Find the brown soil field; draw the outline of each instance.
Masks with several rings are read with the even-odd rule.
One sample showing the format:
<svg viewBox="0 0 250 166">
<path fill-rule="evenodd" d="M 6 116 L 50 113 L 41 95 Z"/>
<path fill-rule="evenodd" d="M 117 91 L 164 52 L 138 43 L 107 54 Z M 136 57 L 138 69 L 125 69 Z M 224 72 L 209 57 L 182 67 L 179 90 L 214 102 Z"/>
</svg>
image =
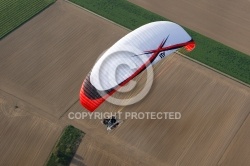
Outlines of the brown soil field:
<svg viewBox="0 0 250 166">
<path fill-rule="evenodd" d="M 227 149 L 225 153 L 219 163 L 219 165 L 227 166 L 228 165 L 249 165 L 250 161 L 249 154 L 250 156 L 250 146 L 249 142 L 250 138 L 249 130 L 250 126 L 250 117 L 249 115 L 247 119 L 244 123 L 238 132 L 233 141 Z"/>
<path fill-rule="evenodd" d="M 130 106 L 124 107 L 115 106 L 106 102 L 98 108 L 97 112 L 106 111 L 121 112 L 141 111 L 145 112 L 154 111 L 181 112 L 182 116 L 180 120 L 142 120 L 128 119 L 114 131 L 108 133 L 99 120 L 88 119 L 78 120 L 71 120 L 67 117 L 69 112 L 87 112 L 79 103 L 78 97 L 80 88 L 83 80 L 95 62 L 100 53 L 109 47 L 129 31 L 62 0 L 58 0 L 56 3 L 0 41 L 1 54 L 0 59 L 0 87 L 2 96 L 0 100 L 2 112 L 0 126 L 2 130 L 0 137 L 0 165 L 35 165 L 42 165 L 48 156 L 64 124 L 71 124 L 81 129 L 86 133 L 74 158 L 71 165 L 86 165 L 90 166 L 105 165 L 213 165 L 219 163 L 231 165 L 230 156 L 235 156 L 234 151 L 243 155 L 234 157 L 238 160 L 250 161 L 243 156 L 249 156 L 249 150 L 244 145 L 248 143 L 248 136 L 246 132 L 248 123 L 244 120 L 249 116 L 250 106 L 250 89 L 247 87 L 198 64 L 178 55 L 174 55 L 155 66 L 155 79 L 150 93 L 140 102 Z M 143 81 L 144 73 L 135 80 Z M 244 152 L 235 145 L 243 143 L 239 147 L 246 148 Z M 13 100 L 7 108 L 5 102 Z"/>
<path fill-rule="evenodd" d="M 117 163 L 118 158 L 123 165 L 216 165 L 220 160 L 235 136 L 239 135 L 238 131 L 249 114 L 250 108 L 250 89 L 242 85 L 196 63 L 177 55 L 174 55 L 163 62 L 155 66 L 155 78 L 153 86 L 149 94 L 140 102 L 130 106 L 122 107 L 114 106 L 106 102 L 98 108 L 98 112 L 107 111 L 113 111 L 132 112 L 134 111 L 147 112 L 151 111 L 156 112 L 162 111 L 169 112 L 180 112 L 182 116 L 180 120 L 172 120 L 168 119 L 154 120 L 127 119 L 118 129 L 108 133 L 103 125 L 101 124 L 99 119 L 95 120 L 87 118 L 73 121 L 67 118 L 69 112 L 85 112 L 78 102 L 70 109 L 63 119 L 85 131 L 88 138 L 83 140 L 77 153 L 78 156 L 83 156 L 82 162 L 87 165 L 97 165 L 103 165 L 97 162 L 111 162 Z M 250 142 L 244 137 L 239 144 L 242 146 Z M 249 153 L 246 148 L 242 155 L 248 156 Z M 232 155 L 235 151 L 231 151 Z M 100 145 L 102 141 L 104 144 Z M 98 158 L 103 159 L 99 161 Z"/>
<path fill-rule="evenodd" d="M 0 165 L 43 165 L 60 134 L 65 123 L 58 120 L 61 115 L 74 103 L 78 100 L 79 89 L 85 76 L 90 70 L 96 59 L 101 52 L 127 33 L 126 31 L 83 10 L 67 3 L 63 1 L 57 1 L 56 3 L 0 41 L 0 48 L 1 52 L 0 59 L 0 90 L 4 95 L 0 97 L 1 118 L 0 127 L 1 132 L 0 137 Z M 6 96 L 10 96 L 10 103 L 6 105 Z M 15 109 L 16 104 L 19 108 Z"/>
<path fill-rule="evenodd" d="M 182 0 L 169 1 L 161 0 L 128 0 L 131 2 L 160 15 L 202 34 L 218 41 L 233 48 L 250 55 L 250 49 L 249 45 L 250 41 L 250 16 L 249 12 L 250 6 L 250 1 L 248 0 L 229 1 L 225 0 L 201 0 L 203 1 L 189 0 L 190 1 Z"/>
<path fill-rule="evenodd" d="M 91 69 L 97 58 L 103 51 L 109 47 L 116 41 L 128 32 L 115 25 L 110 23 L 68 3 L 59 0 L 59 1 L 9 35 L 5 39 L 0 41 L 0 48 L 1 52 L 0 63 L 0 89 L 4 90 L 13 95 L 35 105 L 47 113 L 59 118 L 70 106 L 78 100 L 79 89 L 84 78 Z"/>
<path fill-rule="evenodd" d="M 0 165 L 36 165 L 43 165 L 47 159 L 55 143 L 59 137 L 62 130 L 61 126 L 53 122 L 49 121 L 32 114 L 33 111 L 39 111 L 38 109 L 28 104 L 23 101 L 12 96 L 4 92 L 0 91 L 0 142 Z"/>
</svg>

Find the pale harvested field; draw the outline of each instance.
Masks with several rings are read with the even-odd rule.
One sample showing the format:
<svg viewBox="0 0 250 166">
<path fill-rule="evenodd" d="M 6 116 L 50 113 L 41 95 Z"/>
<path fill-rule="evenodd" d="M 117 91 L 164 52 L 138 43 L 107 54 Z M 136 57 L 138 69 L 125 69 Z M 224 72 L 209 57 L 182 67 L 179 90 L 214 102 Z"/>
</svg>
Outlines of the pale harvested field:
<svg viewBox="0 0 250 166">
<path fill-rule="evenodd" d="M 128 0 L 131 2 L 136 4 L 165 17 L 171 20 L 187 27 L 191 29 L 204 35 L 214 39 L 240 51 L 250 55 L 250 49 L 249 45 L 250 41 L 250 16 L 249 12 L 250 6 L 250 0 L 239 0 L 235 1 L 221 0 L 204 0 L 200 1 L 194 0 L 175 0 L 171 1 L 161 0 Z"/>
<path fill-rule="evenodd" d="M 250 110 L 250 89 L 206 68 L 177 55 L 174 55 L 163 63 L 156 65 L 155 75 L 155 80 L 151 91 L 143 101 L 134 105 L 122 108 L 105 103 L 97 110 L 100 111 L 120 110 L 124 112 L 135 111 L 141 111 L 145 112 L 152 111 L 181 112 L 182 116 L 181 120 L 127 120 L 116 130 L 110 133 L 106 132 L 104 127 L 99 120 L 91 120 L 87 119 L 81 120 L 66 120 L 73 124 L 85 131 L 89 138 L 83 141 L 77 153 L 78 156 L 83 156 L 82 162 L 87 165 L 97 162 L 97 156 L 110 162 L 116 162 L 115 159 L 120 158 L 122 164 L 127 165 L 135 165 L 135 163 L 145 165 L 216 165 L 220 160 L 224 153 L 248 115 Z M 80 112 L 84 111 L 77 102 L 68 112 Z M 249 143 L 248 139 L 243 139 L 242 146 Z M 246 149 L 241 155 L 249 156 Z M 100 147 L 100 142 L 105 143 Z M 97 152 L 93 152 L 95 148 Z"/>
<path fill-rule="evenodd" d="M 238 131 L 250 112 L 250 89 L 219 74 L 177 55 L 171 57 L 162 63 L 156 65 L 154 84 L 150 92 L 143 101 L 131 106 L 125 107 L 114 106 L 106 102 L 96 111 L 115 111 L 119 110 L 124 112 L 135 111 L 156 111 L 181 112 L 183 117 L 179 120 L 127 120 L 116 130 L 109 134 L 99 120 L 70 120 L 67 116 L 69 112 L 85 112 L 78 102 L 79 89 L 84 78 L 91 69 L 99 54 L 128 32 L 122 28 L 63 1 L 58 0 L 56 3 L 12 33 L 0 42 L 1 55 L 0 60 L 0 89 L 5 91 L 17 97 L 11 105 L 12 110 L 17 102 L 24 111 L 4 111 L 1 116 L 3 119 L 0 123 L 3 128 L 0 137 L 0 164 L 9 165 L 17 163 L 21 165 L 42 165 L 54 144 L 56 138 L 61 131 L 56 125 L 72 124 L 83 130 L 86 134 L 71 164 L 92 166 L 103 165 L 148 165 L 152 166 L 157 165 L 215 165 L 221 161 L 230 162 L 223 154 L 234 155 L 234 145 L 229 144 L 238 141 L 236 135 L 245 131 Z M 248 139 L 245 135 L 242 139 L 247 143 Z M 4 97 L 2 97 L 1 106 L 4 105 Z M 245 156 L 249 156 L 246 149 Z M 9 127 L 15 132 L 10 132 Z"/>
<path fill-rule="evenodd" d="M 97 58 L 103 51 L 109 47 L 116 41 L 128 32 L 116 26 L 81 9 L 60 0 L 31 20 L 0 42 L 0 48 L 1 52 L 0 61 L 0 88 L 42 109 L 48 114 L 58 117 L 64 113 L 70 106 L 78 100 L 79 89 L 84 78 L 91 69 Z"/>
<path fill-rule="evenodd" d="M 59 125 L 54 122 L 49 121 L 39 117 L 32 114 L 33 111 L 40 111 L 34 107 L 4 92 L 0 91 L 0 142 L 0 165 L 12 166 L 17 165 L 23 166 L 25 165 L 29 166 L 34 165 L 43 165 L 47 159 L 55 143 L 59 137 L 62 129 Z M 15 108 L 16 104 L 19 108 Z"/>
<path fill-rule="evenodd" d="M 6 95 L 0 96 L 0 112 L 1 116 L 0 125 L 0 165 L 43 165 L 49 155 L 65 124 L 57 119 L 74 103 L 78 101 L 79 89 L 84 78 L 90 70 L 96 59 L 101 52 L 127 33 L 126 31 L 83 10 L 62 1 L 57 1 L 56 3 L 0 41 L 0 91 Z M 15 97 L 15 102 L 10 96 L 10 101 L 7 106 L 5 98 L 9 95 Z M 16 103 L 21 109 L 14 110 Z"/>
<path fill-rule="evenodd" d="M 219 165 L 225 166 L 232 165 L 249 165 L 250 161 L 250 157 L 249 159 L 250 153 L 250 146 L 249 142 L 250 138 L 249 130 L 250 126 L 250 117 L 249 115 L 246 121 L 245 121 L 243 125 L 238 132 L 233 141 L 228 148 L 219 163 Z"/>
</svg>

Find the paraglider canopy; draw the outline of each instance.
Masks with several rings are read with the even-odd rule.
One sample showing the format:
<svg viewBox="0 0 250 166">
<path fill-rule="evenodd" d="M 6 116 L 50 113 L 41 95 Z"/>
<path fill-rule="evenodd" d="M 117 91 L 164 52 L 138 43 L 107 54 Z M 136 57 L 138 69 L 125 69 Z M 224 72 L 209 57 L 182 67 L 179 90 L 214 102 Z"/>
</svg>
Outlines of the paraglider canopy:
<svg viewBox="0 0 250 166">
<path fill-rule="evenodd" d="M 155 64 L 181 48 L 191 51 L 195 48 L 195 43 L 189 34 L 179 25 L 175 23 L 167 21 L 159 21 L 144 25 L 131 32 L 118 41 L 106 51 L 96 63 L 84 81 L 80 91 L 80 102 L 86 109 L 92 112 L 119 88 L 119 87 L 124 85 L 143 71 L 151 64 Z"/>
</svg>

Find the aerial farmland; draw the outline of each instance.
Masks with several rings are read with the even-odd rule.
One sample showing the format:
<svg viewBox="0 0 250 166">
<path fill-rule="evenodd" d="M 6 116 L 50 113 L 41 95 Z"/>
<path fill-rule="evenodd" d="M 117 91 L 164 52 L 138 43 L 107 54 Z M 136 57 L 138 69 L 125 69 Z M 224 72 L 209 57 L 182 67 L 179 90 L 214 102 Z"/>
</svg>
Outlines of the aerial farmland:
<svg viewBox="0 0 250 166">
<path fill-rule="evenodd" d="M 89 112 L 79 103 L 79 93 L 82 82 L 98 59 L 100 54 L 134 29 L 113 20 L 103 11 L 95 12 L 95 3 L 88 0 L 57 1 L 41 0 L 35 2 L 27 0 L 22 5 L 26 5 L 25 11 L 21 9 L 16 0 L 0 2 L 1 19 L 0 32 L 1 37 L 0 44 L 0 129 L 0 165 L 50 165 L 51 154 L 56 154 L 64 131 L 66 126 L 71 125 L 82 131 L 84 135 L 77 144 L 78 148 L 74 148 L 73 160 L 69 159 L 72 166 L 86 165 L 91 166 L 103 165 L 117 166 L 122 165 L 127 166 L 142 165 L 148 166 L 155 165 L 163 166 L 170 165 L 249 165 L 249 136 L 248 132 L 250 104 L 249 72 L 248 57 L 243 56 L 250 53 L 246 43 L 249 41 L 250 34 L 246 27 L 248 22 L 244 10 L 250 2 L 236 6 L 238 10 L 232 16 L 230 21 L 227 15 L 223 17 L 226 26 L 231 21 L 233 28 L 214 35 L 205 23 L 200 25 L 174 14 L 170 14 L 156 10 L 160 4 L 167 6 L 167 2 L 137 1 L 125 2 L 132 6 L 136 4 L 167 18 L 235 49 L 238 54 L 243 57 L 244 65 L 240 68 L 224 73 L 229 68 L 216 68 L 201 60 L 193 58 L 198 52 L 194 55 L 174 53 L 154 66 L 154 79 L 152 87 L 146 97 L 139 102 L 128 106 L 117 106 L 105 101 L 95 112 L 101 113 L 105 112 L 157 112 L 161 111 L 181 113 L 181 119 L 127 119 L 117 128 L 112 131 L 108 132 L 100 119 L 81 118 L 71 119 L 69 115 L 79 112 L 84 113 Z M 127 93 L 126 97 L 132 96 L 142 89 L 140 85 L 145 84 L 146 73 L 144 72 L 134 79 L 138 84 L 136 91 Z M 200 10 L 206 5 L 205 1 L 199 6 L 192 3 L 185 3 L 184 7 L 190 12 L 193 8 L 197 9 L 193 14 L 199 19 Z M 16 14 L 8 22 L 7 11 L 16 10 Z M 110 1 L 104 0 L 106 6 L 112 6 Z M 240 27 L 246 35 L 239 35 Z M 240 39 L 230 33 L 235 31 Z M 233 76 L 237 72 L 242 74 L 238 77 Z M 118 6 L 124 0 L 119 0 L 116 5 Z M 114 94 L 115 97 L 121 97 L 120 94 Z M 172 1 L 170 5 L 176 5 Z M 23 14 L 17 14 L 19 10 Z M 31 6 L 36 6 L 30 10 Z M 216 16 L 215 12 L 212 18 Z M 182 6 L 176 2 L 178 6 Z M 241 24 L 238 28 L 237 24 Z"/>
</svg>

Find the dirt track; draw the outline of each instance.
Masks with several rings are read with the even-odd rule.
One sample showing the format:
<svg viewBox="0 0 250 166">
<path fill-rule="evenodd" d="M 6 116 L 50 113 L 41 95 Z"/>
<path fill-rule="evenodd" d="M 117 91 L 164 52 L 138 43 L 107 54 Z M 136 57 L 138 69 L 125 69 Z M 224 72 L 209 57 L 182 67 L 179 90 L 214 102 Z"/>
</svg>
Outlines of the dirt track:
<svg viewBox="0 0 250 166">
<path fill-rule="evenodd" d="M 214 39 L 229 46 L 247 54 L 250 55 L 250 49 L 249 45 L 250 41 L 250 17 L 249 13 L 250 5 L 250 0 L 227 1 L 229 0 L 204 0 L 200 1 L 192 0 L 177 0 L 173 1 L 157 0 L 128 0 L 131 2 L 136 4 L 165 17 L 171 20 L 187 27 L 204 35 Z"/>
<path fill-rule="evenodd" d="M 143 101 L 134 105 L 126 107 L 117 107 L 105 102 L 97 111 L 115 111 L 120 110 L 124 112 L 135 111 L 166 111 L 181 112 L 183 117 L 179 120 L 127 120 L 116 130 L 108 134 L 99 120 L 71 120 L 67 117 L 69 112 L 85 111 L 78 102 L 78 93 L 83 79 L 90 70 L 99 54 L 128 32 L 115 25 L 63 1 L 58 0 L 55 4 L 15 31 L 0 42 L 1 55 L 0 60 L 0 89 L 18 97 L 17 101 L 23 101 L 28 107 L 24 106 L 21 112 L 6 112 L 12 115 L 21 115 L 27 111 L 38 125 L 34 127 L 32 120 L 24 121 L 20 120 L 16 121 L 2 117 L 1 127 L 4 129 L 7 124 L 14 127 L 13 131 L 19 131 L 19 135 L 26 135 L 26 131 L 20 127 L 22 123 L 28 129 L 31 125 L 29 141 L 32 137 L 37 139 L 41 136 L 40 140 L 46 144 L 27 144 L 26 140 L 22 139 L 18 142 L 12 138 L 12 131 L 10 134 L 4 133 L 4 138 L 0 145 L 2 152 L 8 151 L 8 155 L 24 154 L 31 157 L 29 164 L 34 162 L 38 159 L 32 155 L 38 153 L 38 149 L 42 147 L 41 153 L 42 157 L 38 162 L 42 166 L 56 137 L 52 137 L 45 141 L 41 135 L 57 132 L 53 126 L 67 123 L 75 125 L 83 130 L 86 134 L 71 165 L 165 165 L 213 165 L 231 162 L 230 156 L 234 156 L 235 152 L 243 154 L 236 157 L 236 161 L 243 160 L 247 162 L 246 156 L 250 156 L 247 148 L 243 145 L 249 144 L 246 133 L 248 123 L 242 124 L 250 112 L 250 89 L 242 85 L 182 57 L 175 55 L 160 64 L 156 65 L 155 73 L 156 77 L 151 91 Z M 6 147 L 2 142 L 11 145 L 10 141 L 19 145 L 18 149 Z M 3 161 L 14 162 L 8 156 L 4 156 Z M 39 126 L 47 127 L 43 130 L 39 130 Z M 15 107 L 15 102 L 11 104 L 11 108 Z M 238 147 L 246 148 L 243 152 Z M 46 123 L 52 121 L 56 124 Z M 17 132 L 14 136 L 19 137 Z M 32 149 L 27 150 L 28 146 Z"/>
</svg>

